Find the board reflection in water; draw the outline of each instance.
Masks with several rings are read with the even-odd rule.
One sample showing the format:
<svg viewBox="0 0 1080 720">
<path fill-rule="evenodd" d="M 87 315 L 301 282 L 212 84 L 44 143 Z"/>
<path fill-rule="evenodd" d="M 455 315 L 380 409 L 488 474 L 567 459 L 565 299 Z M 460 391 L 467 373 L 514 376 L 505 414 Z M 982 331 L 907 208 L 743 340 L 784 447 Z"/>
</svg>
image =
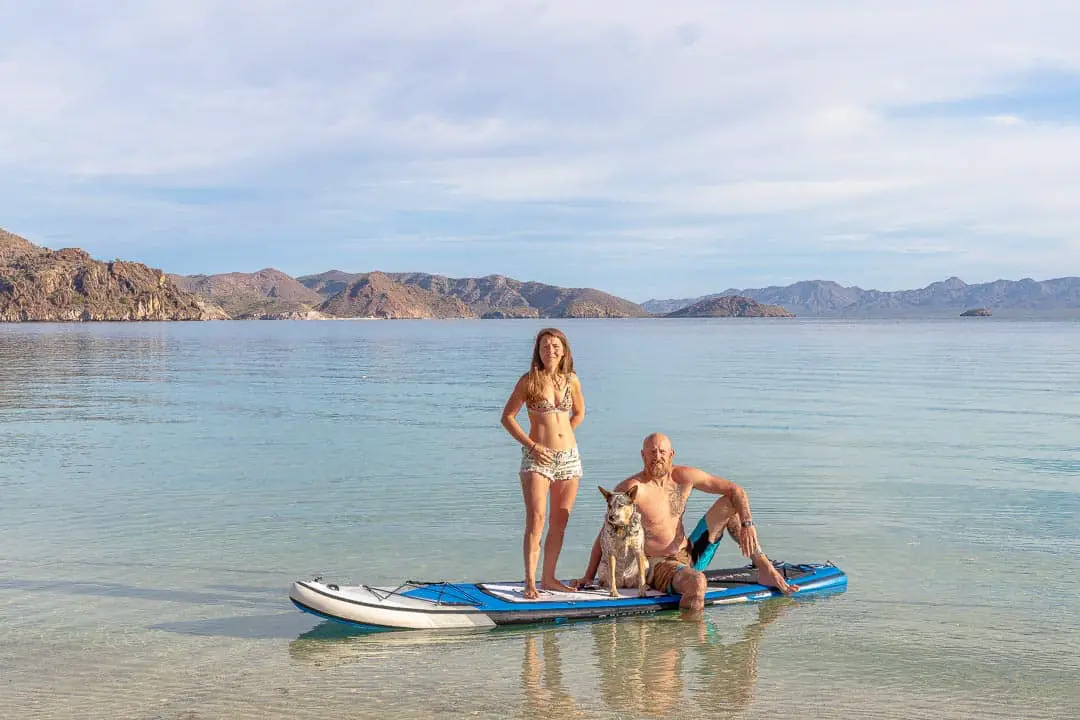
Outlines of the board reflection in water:
<svg viewBox="0 0 1080 720">
<path fill-rule="evenodd" d="M 654 622 L 605 623 L 592 628 L 601 696 L 607 708 L 615 712 L 652 717 L 715 716 L 744 710 L 753 699 L 757 677 L 758 657 L 766 627 L 795 603 L 791 600 L 783 599 L 759 604 L 755 623 L 730 627 L 731 615 L 707 614 L 694 620 L 666 617 Z"/>
<path fill-rule="evenodd" d="M 798 603 L 788 598 L 755 604 L 753 622 L 737 621 L 733 612 L 706 613 L 695 618 L 685 618 L 674 612 L 648 617 L 593 621 L 555 626 L 511 628 L 480 633 L 473 631 L 428 631 L 354 633 L 333 622 L 323 623 L 290 643 L 290 655 L 295 662 L 328 670 L 371 668 L 390 656 L 402 653 L 469 655 L 477 660 L 469 674 L 489 677 L 489 684 L 505 678 L 508 658 L 520 652 L 519 698 L 520 717 L 540 720 L 613 714 L 619 717 L 721 717 L 746 710 L 755 696 L 759 653 L 769 625 Z M 451 687 L 466 679 L 445 677 L 444 681 Z M 508 715 L 515 699 L 506 697 Z"/>
</svg>

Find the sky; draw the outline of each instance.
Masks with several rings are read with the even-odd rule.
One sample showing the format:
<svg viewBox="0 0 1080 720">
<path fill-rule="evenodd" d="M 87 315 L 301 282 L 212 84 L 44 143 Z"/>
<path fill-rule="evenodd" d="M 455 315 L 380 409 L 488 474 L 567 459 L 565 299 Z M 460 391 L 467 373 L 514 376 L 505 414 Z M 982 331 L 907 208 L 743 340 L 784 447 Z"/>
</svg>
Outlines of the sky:
<svg viewBox="0 0 1080 720">
<path fill-rule="evenodd" d="M 911 289 L 956 275 L 968 283 L 1080 275 L 1080 3 L 1073 0 L 761 0 L 461 1 L 182 0 L 87 2 L 0 0 L 0 226 L 50 248 L 80 246 L 99 259 L 125 258 L 181 274 L 255 271 L 270 266 L 295 276 L 329 270 L 423 271 L 464 278 L 498 274 L 570 287 L 595 287 L 638 302 L 820 279 L 882 290 Z"/>
</svg>

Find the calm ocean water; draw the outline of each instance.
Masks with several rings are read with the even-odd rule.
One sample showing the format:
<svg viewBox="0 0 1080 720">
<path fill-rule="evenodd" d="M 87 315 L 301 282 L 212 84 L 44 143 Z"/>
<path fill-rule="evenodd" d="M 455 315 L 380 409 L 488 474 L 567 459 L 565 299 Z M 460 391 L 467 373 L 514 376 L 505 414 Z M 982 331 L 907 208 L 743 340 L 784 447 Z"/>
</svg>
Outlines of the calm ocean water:
<svg viewBox="0 0 1080 720">
<path fill-rule="evenodd" d="M 349 634 L 292 609 L 286 594 L 290 581 L 317 574 L 346 583 L 520 578 L 522 505 L 516 471 L 520 450 L 499 425 L 499 411 L 515 379 L 526 367 L 537 322 L 282 322 L 0 326 L 0 717 L 123 718 L 522 717 L 747 717 L 762 713 L 839 718 L 1076 718 L 1080 708 L 1080 322 L 964 321 L 560 321 L 572 343 L 589 410 L 579 435 L 586 472 L 560 564 L 563 578 L 580 574 L 603 510 L 596 484 L 610 486 L 638 469 L 640 440 L 654 429 L 671 435 L 680 460 L 728 477 L 748 488 L 764 546 L 774 559 L 834 561 L 849 573 L 850 589 L 840 596 L 711 610 L 697 623 L 674 615 L 466 634 Z M 730 544 L 718 553 L 717 566 L 744 563 Z M 687 511 L 692 522 L 709 503 L 699 495 Z"/>
</svg>

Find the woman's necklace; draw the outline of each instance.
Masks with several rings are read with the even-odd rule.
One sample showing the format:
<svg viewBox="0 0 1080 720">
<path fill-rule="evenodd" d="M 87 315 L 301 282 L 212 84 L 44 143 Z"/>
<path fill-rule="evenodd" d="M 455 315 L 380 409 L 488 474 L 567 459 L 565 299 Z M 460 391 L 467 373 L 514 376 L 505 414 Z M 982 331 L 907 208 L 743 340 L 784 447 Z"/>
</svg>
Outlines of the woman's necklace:
<svg viewBox="0 0 1080 720">
<path fill-rule="evenodd" d="M 558 402 L 560 395 L 565 389 L 566 377 L 559 373 L 554 373 L 551 378 L 552 385 L 556 402 Z"/>
</svg>

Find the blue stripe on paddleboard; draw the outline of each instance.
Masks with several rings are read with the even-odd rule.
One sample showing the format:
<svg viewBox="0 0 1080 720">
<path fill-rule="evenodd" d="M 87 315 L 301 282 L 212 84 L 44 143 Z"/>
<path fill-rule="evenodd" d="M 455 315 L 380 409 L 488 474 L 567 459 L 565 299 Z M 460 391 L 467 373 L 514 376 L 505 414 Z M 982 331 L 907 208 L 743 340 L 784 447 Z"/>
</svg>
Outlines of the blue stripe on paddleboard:
<svg viewBox="0 0 1080 720">
<path fill-rule="evenodd" d="M 433 584 L 420 587 L 401 593 L 408 597 L 433 601 L 460 600 L 462 595 L 476 601 L 470 608 L 493 615 L 520 612 L 557 614 L 561 611 L 594 608 L 598 611 L 619 608 L 645 608 L 670 606 L 679 602 L 680 595 L 660 595 L 643 598 L 631 597 L 612 600 L 553 601 L 538 600 L 530 602 L 507 601 L 489 594 L 476 584 L 455 584 L 437 585 Z M 801 586 L 799 595 L 807 595 L 841 585 L 846 585 L 847 577 L 840 569 L 830 566 L 823 566 L 808 575 L 792 580 Z M 761 585 L 747 584 L 732 588 L 707 591 L 704 601 L 709 602 L 731 598 L 755 598 L 763 593 L 779 596 L 780 591 Z"/>
<path fill-rule="evenodd" d="M 399 630 L 397 627 L 376 625 L 356 622 L 336 616 L 323 613 L 298 602 L 294 599 L 290 598 L 293 604 L 302 611 L 324 619 L 346 624 L 355 628 L 367 631 L 376 632 L 385 632 Z"/>
</svg>

